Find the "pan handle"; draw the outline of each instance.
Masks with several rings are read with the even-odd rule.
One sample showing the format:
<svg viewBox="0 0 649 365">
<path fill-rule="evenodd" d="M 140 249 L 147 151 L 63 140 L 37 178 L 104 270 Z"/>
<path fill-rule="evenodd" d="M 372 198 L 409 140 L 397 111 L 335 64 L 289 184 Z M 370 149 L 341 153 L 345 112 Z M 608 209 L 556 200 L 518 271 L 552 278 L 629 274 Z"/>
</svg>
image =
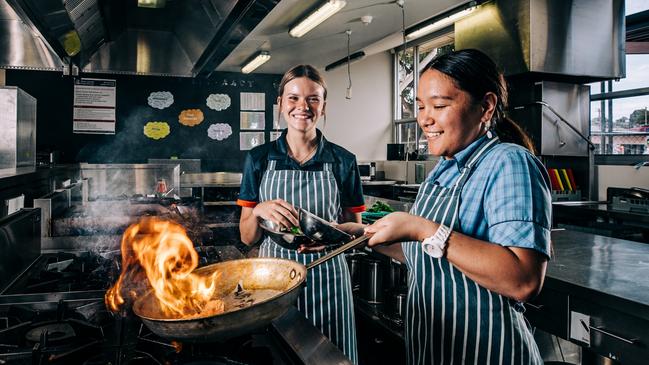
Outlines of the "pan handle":
<svg viewBox="0 0 649 365">
<path fill-rule="evenodd" d="M 340 254 L 357 247 L 365 243 L 371 236 L 371 234 L 366 234 L 359 237 L 337 248 L 326 255 L 318 259 L 313 261 L 306 266 L 307 270 L 317 266 L 324 262 L 337 256 Z"/>
</svg>

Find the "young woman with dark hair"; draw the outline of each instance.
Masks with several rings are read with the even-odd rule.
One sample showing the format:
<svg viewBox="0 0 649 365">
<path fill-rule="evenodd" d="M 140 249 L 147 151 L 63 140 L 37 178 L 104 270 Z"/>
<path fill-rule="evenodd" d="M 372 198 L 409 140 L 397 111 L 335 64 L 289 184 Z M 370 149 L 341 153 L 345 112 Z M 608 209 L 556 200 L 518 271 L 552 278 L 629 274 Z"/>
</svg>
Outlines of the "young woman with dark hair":
<svg viewBox="0 0 649 365">
<path fill-rule="evenodd" d="M 323 78 L 315 68 L 309 65 L 298 65 L 286 72 L 279 85 L 278 103 L 281 114 L 287 122 L 287 127 L 277 140 L 252 149 L 246 158 L 238 204 L 242 206 L 240 222 L 241 241 L 250 245 L 263 239 L 260 248 L 260 256 L 286 258 L 307 264 L 325 255 L 324 248 L 303 246 L 296 250 L 286 248 L 269 236 L 265 236 L 259 225 L 259 219 L 270 220 L 286 228 L 299 225 L 296 207 L 302 208 L 328 221 L 345 222 L 360 222 L 360 213 L 365 210 L 361 182 L 355 156 L 341 147 L 326 140 L 316 127 L 319 120 L 325 116 L 327 89 Z M 342 255 L 326 262 L 309 272 L 307 283 L 296 304 L 299 309 L 355 363 L 358 363 L 351 284 L 347 263 Z"/>
<path fill-rule="evenodd" d="M 418 112 L 417 121 L 428 141 L 429 153 L 443 157 L 421 186 L 410 213 L 392 213 L 363 229 L 372 235 L 369 246 L 406 262 L 410 274 L 406 311 L 406 336 L 408 363 L 413 364 L 542 364 L 541 356 L 523 317 L 523 304 L 541 290 L 550 253 L 551 204 L 549 179 L 541 162 L 533 155 L 530 140 L 516 124 L 505 116 L 507 91 L 502 75 L 490 58 L 478 50 L 462 50 L 436 57 L 421 73 L 417 97 Z M 357 235 L 363 232 L 362 225 L 346 224 L 341 228 Z"/>
</svg>

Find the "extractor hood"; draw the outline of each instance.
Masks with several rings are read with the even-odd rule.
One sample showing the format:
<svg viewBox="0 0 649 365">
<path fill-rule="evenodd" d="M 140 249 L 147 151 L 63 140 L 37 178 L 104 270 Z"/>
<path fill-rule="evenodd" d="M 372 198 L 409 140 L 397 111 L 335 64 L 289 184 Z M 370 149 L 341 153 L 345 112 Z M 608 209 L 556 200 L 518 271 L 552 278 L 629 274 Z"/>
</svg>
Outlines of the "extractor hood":
<svg viewBox="0 0 649 365">
<path fill-rule="evenodd" d="M 13 68 L 39 70 L 61 70 L 63 63 L 61 59 L 51 47 L 38 30 L 31 22 L 23 20 L 27 15 L 18 15 L 10 5 L 5 0 L 0 0 L 0 68 Z"/>
<path fill-rule="evenodd" d="M 277 4 L 280 0 L 166 0 L 163 7 L 138 7 L 138 0 L 0 0 L 0 8 L 10 6 L 21 20 L 34 26 L 26 31 L 31 32 L 31 39 L 37 33 L 54 55 L 57 60 L 42 68 L 61 69 L 61 65 L 72 63 L 85 72 L 160 75 L 192 77 L 209 75 L 219 64 Z M 6 66 L 19 68 L 27 61 L 13 58 Z M 6 47 L 0 53 L 6 52 Z"/>
<path fill-rule="evenodd" d="M 479 9 L 455 24 L 455 41 L 456 49 L 477 48 L 490 55 L 503 70 L 506 76 L 537 74 L 540 79 L 585 83 L 600 80 L 625 77 L 625 51 L 624 0 L 497 0 L 483 5 Z"/>
</svg>

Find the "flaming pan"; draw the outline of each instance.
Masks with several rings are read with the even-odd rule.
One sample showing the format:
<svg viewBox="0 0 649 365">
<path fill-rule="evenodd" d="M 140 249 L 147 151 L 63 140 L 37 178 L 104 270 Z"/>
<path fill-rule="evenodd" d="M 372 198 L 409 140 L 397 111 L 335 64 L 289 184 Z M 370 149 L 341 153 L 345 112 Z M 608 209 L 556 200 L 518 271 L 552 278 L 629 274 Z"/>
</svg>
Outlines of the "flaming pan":
<svg viewBox="0 0 649 365">
<path fill-rule="evenodd" d="M 281 316 L 296 301 L 306 277 L 306 271 L 348 250 L 360 246 L 370 237 L 365 235 L 345 244 L 306 266 L 296 261 L 277 258 L 255 258 L 227 261 L 206 266 L 193 271 L 200 275 L 209 275 L 216 271 L 221 273 L 217 282 L 215 299 L 224 301 L 225 310 L 220 314 L 192 317 L 187 319 L 167 318 L 162 314 L 152 293 L 150 292 L 136 300 L 133 307 L 135 313 L 152 332 L 164 338 L 186 342 L 215 342 L 245 334 L 266 326 L 273 320 Z"/>
</svg>

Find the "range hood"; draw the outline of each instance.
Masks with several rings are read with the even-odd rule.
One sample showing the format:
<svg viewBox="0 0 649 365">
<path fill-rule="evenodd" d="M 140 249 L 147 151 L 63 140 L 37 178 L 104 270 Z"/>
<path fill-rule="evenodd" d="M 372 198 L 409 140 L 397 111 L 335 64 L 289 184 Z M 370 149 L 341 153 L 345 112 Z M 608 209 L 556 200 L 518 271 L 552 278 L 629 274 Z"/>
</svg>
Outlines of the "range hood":
<svg viewBox="0 0 649 365">
<path fill-rule="evenodd" d="M 209 75 L 273 8 L 280 0 L 166 0 L 163 8 L 138 7 L 138 0 L 0 0 L 0 8 L 10 6 L 23 23 L 33 25 L 22 32 L 23 36 L 42 40 L 53 55 L 54 61 L 47 63 L 41 62 L 41 69 L 61 69 L 62 65 L 72 63 L 84 72 L 158 75 L 192 77 L 204 77 Z M 11 68 L 23 68 L 28 62 L 25 58 L 18 60 L 14 58 L 0 63 L 0 67 Z M 6 47 L 0 51 L 6 54 Z"/>
<path fill-rule="evenodd" d="M 25 15 L 19 16 L 5 0 L 0 0 L 0 68 L 14 68 L 38 70 L 61 70 L 63 62 L 53 49 L 49 45 L 37 28 L 33 25 Z"/>
<path fill-rule="evenodd" d="M 480 6 L 480 9 L 455 24 L 455 41 L 456 49 L 477 48 L 490 55 L 503 70 L 506 76 L 520 75 L 535 76 L 539 79 L 582 83 L 608 79 L 621 78 L 625 76 L 625 51 L 624 0 L 497 0 Z"/>
</svg>

